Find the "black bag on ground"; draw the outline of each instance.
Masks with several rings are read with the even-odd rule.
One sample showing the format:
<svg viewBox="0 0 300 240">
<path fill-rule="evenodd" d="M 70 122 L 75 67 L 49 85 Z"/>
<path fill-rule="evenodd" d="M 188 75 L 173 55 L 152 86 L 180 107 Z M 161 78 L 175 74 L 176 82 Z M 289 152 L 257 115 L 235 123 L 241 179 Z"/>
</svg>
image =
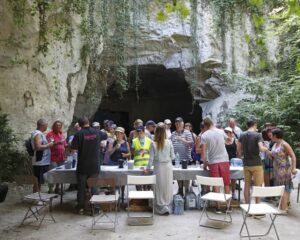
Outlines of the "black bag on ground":
<svg viewBox="0 0 300 240">
<path fill-rule="evenodd" d="M 2 201 L 3 203 L 5 199 L 8 191 L 8 186 L 5 184 L 0 184 L 0 204 Z"/>
</svg>

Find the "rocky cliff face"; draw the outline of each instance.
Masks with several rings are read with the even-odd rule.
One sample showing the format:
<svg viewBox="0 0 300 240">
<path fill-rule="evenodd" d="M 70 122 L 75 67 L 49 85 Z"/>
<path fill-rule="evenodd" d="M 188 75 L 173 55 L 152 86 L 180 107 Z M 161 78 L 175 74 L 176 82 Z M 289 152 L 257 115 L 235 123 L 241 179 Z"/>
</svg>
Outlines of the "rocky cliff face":
<svg viewBox="0 0 300 240">
<path fill-rule="evenodd" d="M 34 128 L 37 120 L 42 117 L 49 120 L 49 124 L 57 119 L 61 119 L 68 126 L 73 118 L 74 109 L 78 93 L 83 93 L 87 79 L 87 68 L 83 66 L 80 56 L 80 52 L 82 45 L 82 40 L 78 28 L 81 19 L 77 16 L 71 19 L 74 31 L 73 37 L 70 42 L 64 43 L 61 41 L 51 41 L 46 57 L 36 51 L 39 39 L 39 20 L 38 16 L 26 16 L 25 20 L 26 24 L 22 28 L 18 28 L 14 22 L 12 9 L 8 1 L 1 1 L 0 6 L 0 20 L 1 24 L 0 33 L 0 67 L 1 71 L 0 76 L 0 107 L 2 112 L 9 114 L 10 124 L 14 131 L 21 139 L 27 137 Z"/>
<path fill-rule="evenodd" d="M 13 22 L 13 13 L 8 0 L 3 0 L 0 4 L 0 19 L 1 23 L 0 36 L 0 105 L 1 111 L 9 114 L 11 126 L 22 139 L 34 129 L 37 118 L 46 117 L 51 123 L 56 119 L 62 119 L 68 128 L 74 116 L 78 117 L 84 113 L 92 116 L 98 107 L 102 96 L 100 90 L 94 104 L 88 103 L 89 92 L 85 91 L 87 82 L 88 64 L 83 64 L 80 53 L 83 45 L 83 40 L 79 30 L 80 16 L 72 16 L 71 20 L 73 31 L 71 42 L 51 41 L 48 52 L 46 56 L 36 52 L 39 32 L 38 16 L 26 16 L 27 23 L 21 31 Z M 198 101 L 203 108 L 203 115 L 209 114 L 215 119 L 219 113 L 235 105 L 245 95 L 230 92 L 225 83 L 216 73 L 222 65 L 230 72 L 237 72 L 247 75 L 252 60 L 249 56 L 249 47 L 244 38 L 246 34 L 254 34 L 250 18 L 247 14 L 237 15 L 238 24 L 228 26 L 222 37 L 218 33 L 218 28 L 215 21 L 215 13 L 213 7 L 205 1 L 198 1 L 197 14 L 197 30 L 191 26 L 191 16 L 182 21 L 175 13 L 170 15 L 168 20 L 159 24 L 152 15 L 148 19 L 145 15 L 139 18 L 138 28 L 133 28 L 131 24 L 126 30 L 126 44 L 125 48 L 126 56 L 125 65 L 131 67 L 138 65 L 162 65 L 166 68 L 180 69 L 184 71 L 186 81 L 193 86 L 194 99 Z M 106 67 L 114 67 L 116 64 L 112 58 L 111 47 L 108 42 L 98 47 L 102 52 L 98 71 L 101 87 L 107 84 L 111 84 L 111 76 Z M 267 46 L 269 59 L 276 60 L 276 40 L 272 39 Z M 196 58 L 194 50 L 191 46 L 195 33 L 198 47 Z M 111 22 L 109 34 L 113 37 L 115 28 Z M 22 34 L 26 34 L 26 38 L 22 38 Z M 196 63 L 196 75 L 194 69 Z"/>
</svg>

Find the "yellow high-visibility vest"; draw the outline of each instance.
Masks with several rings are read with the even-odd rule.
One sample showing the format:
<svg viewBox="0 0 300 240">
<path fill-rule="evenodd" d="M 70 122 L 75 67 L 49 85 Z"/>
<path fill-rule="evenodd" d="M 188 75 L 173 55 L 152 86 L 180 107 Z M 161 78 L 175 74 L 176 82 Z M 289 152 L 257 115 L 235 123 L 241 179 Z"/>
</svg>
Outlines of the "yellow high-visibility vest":
<svg viewBox="0 0 300 240">
<path fill-rule="evenodd" d="M 145 136 L 145 140 L 144 145 L 142 148 L 139 138 L 134 138 L 133 141 L 133 146 L 135 151 L 138 151 L 143 148 L 146 152 L 143 156 L 140 154 L 134 154 L 134 165 L 137 166 L 147 166 L 150 158 L 150 153 L 149 155 L 150 147 L 152 142 L 151 139 Z"/>
</svg>

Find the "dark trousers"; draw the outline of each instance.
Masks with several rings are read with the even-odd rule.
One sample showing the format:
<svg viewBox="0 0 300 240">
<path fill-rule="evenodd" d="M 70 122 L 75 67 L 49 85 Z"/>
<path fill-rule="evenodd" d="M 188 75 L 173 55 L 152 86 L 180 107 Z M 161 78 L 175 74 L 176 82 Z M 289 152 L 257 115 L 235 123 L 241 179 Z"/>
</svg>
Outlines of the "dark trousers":
<svg viewBox="0 0 300 240">
<path fill-rule="evenodd" d="M 77 179 L 77 186 L 78 190 L 77 195 L 77 201 L 78 203 L 77 208 L 80 209 L 84 208 L 85 199 L 85 195 L 87 188 L 87 179 L 92 177 L 96 177 L 98 176 L 97 172 L 96 174 L 90 174 L 76 173 Z M 92 194 L 96 193 L 95 192 L 95 189 L 92 189 Z"/>
</svg>

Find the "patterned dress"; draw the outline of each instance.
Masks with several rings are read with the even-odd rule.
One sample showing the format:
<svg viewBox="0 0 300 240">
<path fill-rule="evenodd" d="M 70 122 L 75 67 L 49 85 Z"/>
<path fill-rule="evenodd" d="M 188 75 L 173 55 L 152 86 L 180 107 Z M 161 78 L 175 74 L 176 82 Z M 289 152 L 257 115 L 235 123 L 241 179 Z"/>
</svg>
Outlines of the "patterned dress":
<svg viewBox="0 0 300 240">
<path fill-rule="evenodd" d="M 274 175 L 275 185 L 277 186 L 284 185 L 285 187 L 285 191 L 290 192 L 292 189 L 292 183 L 291 176 L 292 166 L 289 159 L 287 155 L 284 151 L 284 148 L 281 143 L 279 144 L 277 143 L 273 145 L 272 151 L 273 161 L 274 171 Z"/>
</svg>

